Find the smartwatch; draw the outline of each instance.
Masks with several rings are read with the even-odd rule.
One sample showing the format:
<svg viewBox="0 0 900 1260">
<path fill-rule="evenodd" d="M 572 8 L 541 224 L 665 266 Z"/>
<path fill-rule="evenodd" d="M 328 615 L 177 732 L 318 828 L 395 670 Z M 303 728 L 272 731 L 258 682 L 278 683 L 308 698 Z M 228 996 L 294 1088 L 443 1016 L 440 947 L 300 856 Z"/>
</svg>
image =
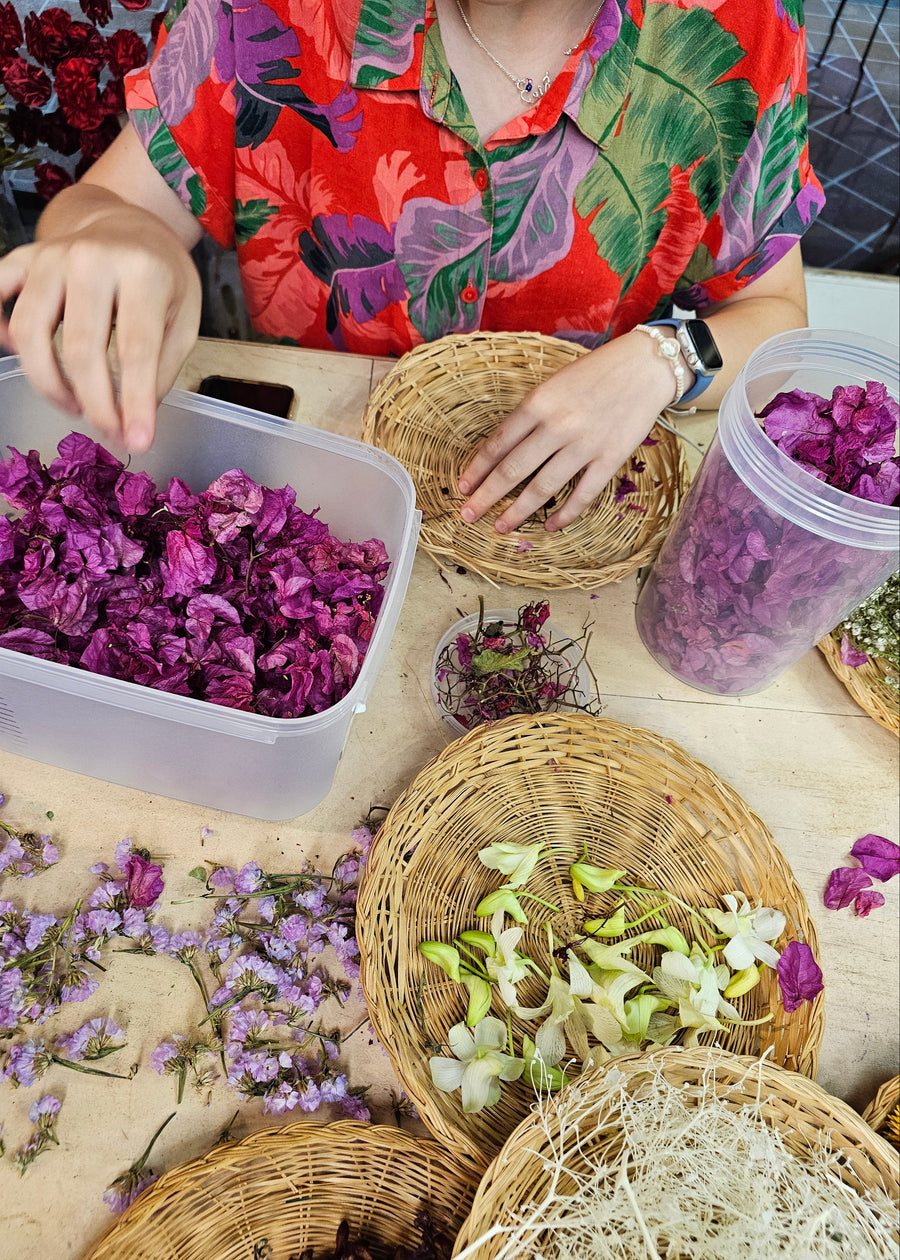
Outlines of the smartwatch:
<svg viewBox="0 0 900 1260">
<path fill-rule="evenodd" d="M 713 377 L 723 366 L 722 358 L 708 325 L 704 321 L 697 319 L 683 319 L 674 322 L 670 320 L 648 321 L 653 325 L 674 327 L 674 334 L 682 350 L 685 360 L 696 376 L 695 384 L 681 396 L 679 402 L 683 403 L 691 401 L 703 393 L 711 383 Z"/>
</svg>

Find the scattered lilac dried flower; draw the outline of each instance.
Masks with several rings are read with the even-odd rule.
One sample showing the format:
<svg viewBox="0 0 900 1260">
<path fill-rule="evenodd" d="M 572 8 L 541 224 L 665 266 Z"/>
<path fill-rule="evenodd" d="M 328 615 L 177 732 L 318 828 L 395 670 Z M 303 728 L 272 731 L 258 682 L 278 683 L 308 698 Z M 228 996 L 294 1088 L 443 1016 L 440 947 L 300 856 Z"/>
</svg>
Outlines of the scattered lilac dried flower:
<svg viewBox="0 0 900 1260">
<path fill-rule="evenodd" d="M 850 851 L 852 856 L 858 860 L 867 874 L 882 882 L 886 882 L 900 873 L 900 845 L 881 836 L 869 833 L 856 841 Z"/>
<path fill-rule="evenodd" d="M 806 1001 L 812 1001 L 824 988 L 823 975 L 809 945 L 803 942 L 792 941 L 782 951 L 776 969 L 785 1012 L 790 1013 L 797 1009 Z"/>
<path fill-rule="evenodd" d="M 338 1064 L 342 1037 L 316 1022 L 322 1004 L 331 997 L 343 1005 L 351 988 L 346 980 L 331 978 L 319 958 L 329 948 L 349 979 L 359 975 L 359 950 L 354 933 L 356 886 L 383 809 L 374 809 L 351 837 L 360 850 L 340 857 L 328 877 L 306 865 L 296 874 L 271 874 L 251 860 L 239 870 L 215 865 L 206 878 L 207 892 L 199 899 L 212 901 L 212 920 L 202 933 L 188 930 L 170 939 L 170 955 L 190 967 L 204 999 L 203 1039 L 176 1033 L 157 1046 L 150 1058 L 155 1071 L 175 1077 L 180 1100 L 187 1079 L 199 1090 L 209 1084 L 211 1069 L 196 1064 L 206 1056 L 218 1052 L 229 1085 L 243 1099 L 260 1098 L 265 1111 L 279 1115 L 295 1109 L 310 1112 L 327 1103 L 337 1103 L 345 1114 L 367 1120 L 366 1088 L 351 1088 Z M 204 960 L 216 986 L 208 998 L 200 968 Z M 203 879 L 203 868 L 192 873 Z"/>
<path fill-rule="evenodd" d="M 843 909 L 852 904 L 860 893 L 872 885 L 871 877 L 860 867 L 838 867 L 830 873 L 823 899 L 825 906 L 833 910 Z"/>
<path fill-rule="evenodd" d="M 174 1117 L 176 1113 L 172 1113 L 157 1129 L 143 1153 L 127 1170 L 115 1179 L 103 1194 L 103 1200 L 113 1213 L 121 1213 L 151 1184 L 158 1179 L 158 1174 L 146 1167 L 146 1162 L 158 1137 L 166 1126 Z"/>
<path fill-rule="evenodd" d="M 868 916 L 872 909 L 880 907 L 885 904 L 885 896 L 880 892 L 873 889 L 865 889 L 859 893 L 855 900 L 854 905 L 855 911 L 858 916 L 864 918 Z"/>
<path fill-rule="evenodd" d="M 329 708 L 350 690 L 364 658 L 381 604 L 389 560 L 381 541 L 343 542 L 331 535 L 325 523 L 297 508 L 293 489 L 262 488 L 238 469 L 226 472 L 196 496 L 176 477 L 159 491 L 145 473 L 133 474 L 100 445 L 73 432 L 59 443 L 59 457 L 44 468 L 36 450 L 0 461 L 0 491 L 19 515 L 3 518 L 5 535 L 0 541 L 0 646 L 137 684 L 269 716 L 293 718 Z"/>
<path fill-rule="evenodd" d="M 38 835 L 30 831 L 17 830 L 5 822 L 0 822 L 0 873 L 22 878 L 29 878 L 48 869 L 58 861 L 58 849 L 49 835 Z M 0 808 L 6 799 L 0 793 Z"/>
<path fill-rule="evenodd" d="M 61 1104 L 55 1096 L 48 1094 L 33 1103 L 29 1111 L 29 1118 L 35 1129 L 24 1145 L 13 1157 L 13 1162 L 22 1176 L 32 1162 L 51 1145 L 59 1145 L 59 1140 L 56 1133 L 56 1118 L 60 1110 Z"/>
<path fill-rule="evenodd" d="M 869 659 L 867 654 L 855 648 L 846 634 L 843 634 L 840 643 L 839 653 L 841 662 L 850 668 L 856 669 L 867 663 Z"/>
</svg>

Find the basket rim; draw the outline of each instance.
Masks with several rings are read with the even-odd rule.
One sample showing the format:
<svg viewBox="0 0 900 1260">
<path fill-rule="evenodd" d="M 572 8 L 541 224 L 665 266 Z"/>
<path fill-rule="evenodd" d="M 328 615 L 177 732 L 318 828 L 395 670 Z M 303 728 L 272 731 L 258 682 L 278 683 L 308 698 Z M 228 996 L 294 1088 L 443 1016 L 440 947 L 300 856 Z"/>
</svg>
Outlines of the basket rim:
<svg viewBox="0 0 900 1260">
<path fill-rule="evenodd" d="M 417 1159 L 424 1161 L 433 1160 L 440 1166 L 442 1177 L 455 1184 L 461 1203 L 467 1194 L 471 1200 L 482 1172 L 473 1162 L 454 1154 L 451 1161 L 446 1146 L 430 1135 L 419 1136 L 397 1126 L 347 1119 L 328 1122 L 309 1120 L 269 1126 L 253 1131 L 242 1138 L 214 1146 L 205 1153 L 187 1160 L 167 1170 L 135 1200 L 84 1253 L 82 1260 L 120 1260 L 124 1253 L 118 1249 L 123 1241 L 134 1246 L 143 1226 L 161 1214 L 171 1213 L 173 1194 L 184 1196 L 201 1187 L 204 1179 L 220 1170 L 234 1170 L 243 1162 L 249 1163 L 281 1151 L 288 1151 L 299 1156 L 311 1151 L 325 1163 L 334 1156 L 336 1148 L 358 1148 L 401 1157 L 400 1172 Z M 233 1206 L 239 1213 L 242 1205 L 236 1201 Z"/>
<path fill-rule="evenodd" d="M 887 685 L 884 680 L 889 668 L 882 658 L 872 656 L 863 664 L 855 668 L 845 665 L 840 656 L 840 639 L 835 637 L 838 631 L 832 631 L 816 643 L 831 670 L 844 686 L 856 704 L 885 729 L 900 737 L 900 693 Z"/>
</svg>

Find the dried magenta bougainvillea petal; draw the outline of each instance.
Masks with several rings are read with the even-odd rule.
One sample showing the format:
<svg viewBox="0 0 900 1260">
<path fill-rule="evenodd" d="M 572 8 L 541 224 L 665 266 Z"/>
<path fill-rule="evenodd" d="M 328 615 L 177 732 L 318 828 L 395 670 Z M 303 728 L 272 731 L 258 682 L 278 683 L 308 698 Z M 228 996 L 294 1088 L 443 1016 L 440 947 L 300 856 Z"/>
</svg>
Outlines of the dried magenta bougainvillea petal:
<svg viewBox="0 0 900 1260">
<path fill-rule="evenodd" d="M 884 837 L 869 833 L 856 841 L 850 852 L 861 864 L 866 873 L 883 883 L 900 874 L 900 846 Z"/>
<path fill-rule="evenodd" d="M 73 431 L 59 443 L 58 456 L 45 469 L 36 450 L 0 460 L 0 491 L 19 515 L 0 518 L 0 646 L 154 688 L 264 715 L 293 718 L 328 708 L 345 695 L 359 672 L 381 604 L 389 560 L 382 541 L 344 542 L 334 537 L 324 522 L 297 507 L 294 489 L 260 487 L 240 469 L 229 470 L 198 495 L 177 477 L 161 492 L 146 473 L 129 473 L 120 461 L 85 435 Z"/>
<path fill-rule="evenodd" d="M 837 488 L 861 498 L 885 504 L 896 504 L 900 493 L 900 458 L 894 453 L 900 408 L 881 382 L 868 381 L 865 386 L 836 386 L 830 401 L 799 389 L 779 394 L 757 414 L 764 422 L 765 432 L 780 449 L 806 468 L 811 474 Z"/>
<path fill-rule="evenodd" d="M 789 1013 L 799 1008 L 803 1003 L 816 997 L 824 989 L 823 974 L 808 944 L 802 942 L 794 941 L 789 943 L 780 955 L 776 968 L 784 1010 Z"/>
<path fill-rule="evenodd" d="M 863 869 L 856 867 L 839 867 L 831 872 L 823 898 L 825 906 L 830 909 L 838 910 L 849 906 L 863 890 L 871 886 L 871 878 Z"/>
<path fill-rule="evenodd" d="M 885 905 L 885 899 L 883 894 L 876 890 L 872 889 L 865 889 L 859 893 L 855 900 L 854 905 L 856 913 L 859 917 L 867 917 L 871 910 Z"/>
</svg>

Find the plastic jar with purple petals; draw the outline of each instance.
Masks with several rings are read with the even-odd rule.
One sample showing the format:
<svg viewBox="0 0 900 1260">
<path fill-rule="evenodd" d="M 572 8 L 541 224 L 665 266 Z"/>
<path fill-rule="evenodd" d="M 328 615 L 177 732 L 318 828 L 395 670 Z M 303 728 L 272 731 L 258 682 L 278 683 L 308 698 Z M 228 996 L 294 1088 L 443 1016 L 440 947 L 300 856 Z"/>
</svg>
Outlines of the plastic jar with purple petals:
<svg viewBox="0 0 900 1260">
<path fill-rule="evenodd" d="M 846 331 L 805 329 L 777 335 L 758 347 L 726 394 L 719 410 L 718 430 L 639 595 L 636 612 L 637 629 L 650 654 L 666 671 L 698 690 L 723 695 L 748 695 L 766 688 L 864 600 L 900 564 L 900 508 L 860 498 L 823 482 L 776 446 L 756 417 L 778 393 L 800 389 L 829 399 L 836 386 L 881 382 L 895 401 L 898 397 L 898 349 L 888 343 Z"/>
</svg>

